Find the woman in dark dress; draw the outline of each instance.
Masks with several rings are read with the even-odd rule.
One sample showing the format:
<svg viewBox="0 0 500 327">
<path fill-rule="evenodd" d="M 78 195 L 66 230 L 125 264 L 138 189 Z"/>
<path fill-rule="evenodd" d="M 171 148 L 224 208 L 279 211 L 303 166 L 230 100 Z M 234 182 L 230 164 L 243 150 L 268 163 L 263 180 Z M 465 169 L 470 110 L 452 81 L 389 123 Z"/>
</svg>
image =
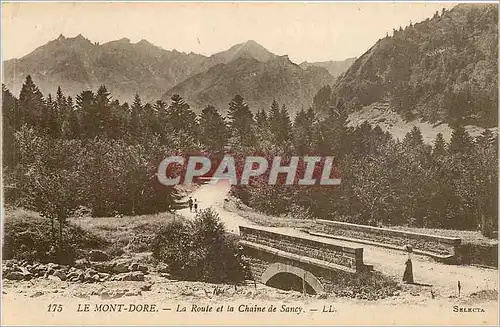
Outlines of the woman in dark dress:
<svg viewBox="0 0 500 327">
<path fill-rule="evenodd" d="M 414 282 L 413 277 L 412 263 L 411 259 L 411 255 L 413 251 L 412 247 L 409 244 L 408 246 L 407 244 L 406 249 L 408 253 L 408 258 L 405 264 L 406 266 L 403 277 L 403 281 L 407 283 L 412 283 Z"/>
</svg>

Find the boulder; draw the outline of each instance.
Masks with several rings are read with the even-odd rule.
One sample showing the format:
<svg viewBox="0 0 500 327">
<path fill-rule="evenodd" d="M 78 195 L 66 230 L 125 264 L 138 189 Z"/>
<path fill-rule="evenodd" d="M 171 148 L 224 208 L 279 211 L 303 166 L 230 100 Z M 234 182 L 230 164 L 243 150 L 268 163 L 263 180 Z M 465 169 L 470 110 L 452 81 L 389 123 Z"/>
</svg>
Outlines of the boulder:
<svg viewBox="0 0 500 327">
<path fill-rule="evenodd" d="M 125 293 L 125 296 L 138 296 L 142 295 L 141 291 L 139 290 L 130 290 L 132 291 L 127 291 L 129 292 Z"/>
<path fill-rule="evenodd" d="M 89 267 L 90 266 L 90 262 L 86 259 L 79 259 L 75 261 L 74 266 L 76 268 L 81 269 L 85 269 Z"/>
<path fill-rule="evenodd" d="M 156 271 L 157 271 L 161 273 L 169 273 L 170 271 L 169 266 L 167 264 L 163 263 L 159 263 L 156 267 Z"/>
<path fill-rule="evenodd" d="M 129 272 L 129 266 L 131 266 L 130 261 L 131 260 L 119 260 L 121 261 L 116 261 L 113 267 L 113 272 L 118 273 L 122 273 Z"/>
<path fill-rule="evenodd" d="M 99 281 L 99 277 L 98 272 L 91 268 L 89 268 L 85 271 L 84 276 L 84 281 L 87 282 L 92 282 Z"/>
<path fill-rule="evenodd" d="M 62 281 L 61 278 L 53 275 L 50 275 L 46 276 L 47 279 L 55 282 L 59 282 Z"/>
<path fill-rule="evenodd" d="M 144 275 L 142 272 L 138 271 L 135 271 L 131 272 L 118 274 L 112 277 L 112 280 L 115 281 L 144 281 Z"/>
<path fill-rule="evenodd" d="M 75 271 L 77 270 L 70 272 L 69 272 L 66 277 L 69 281 L 75 282 L 80 280 L 80 277 L 81 271 Z"/>
<path fill-rule="evenodd" d="M 113 272 L 114 263 L 113 262 L 105 261 L 103 262 L 92 262 L 91 265 L 92 268 L 101 273 L 109 273 Z"/>
<path fill-rule="evenodd" d="M 51 269 L 56 270 L 61 269 L 61 265 L 54 263 L 48 263 L 47 265 L 48 269 Z"/>
<path fill-rule="evenodd" d="M 4 278 L 10 280 L 24 280 L 24 274 L 21 272 L 17 271 L 13 271 L 6 274 L 5 274 Z"/>
<path fill-rule="evenodd" d="M 58 277 L 61 281 L 65 281 L 67 278 L 66 272 L 65 274 L 62 270 L 58 270 L 53 273 L 53 276 Z"/>
<path fill-rule="evenodd" d="M 129 268 L 129 271 L 140 271 L 144 273 L 147 273 L 148 269 L 148 267 L 144 265 L 139 264 L 134 262 L 135 263 L 130 264 Z"/>
<path fill-rule="evenodd" d="M 99 281 L 103 282 L 104 281 L 108 280 L 110 276 L 110 274 L 106 273 L 99 273 Z"/>
<path fill-rule="evenodd" d="M 98 250 L 91 250 L 89 254 L 89 260 L 92 261 L 102 262 L 103 261 L 109 261 L 109 256 L 104 251 Z"/>
<path fill-rule="evenodd" d="M 140 290 L 141 288 L 141 291 L 150 291 L 152 286 L 153 286 L 153 283 L 149 283 L 147 284 L 146 284 L 142 286 L 141 286 Z"/>
<path fill-rule="evenodd" d="M 31 280 L 33 276 L 31 272 L 27 269 L 24 267 L 20 267 L 20 272 L 22 273 L 24 281 L 25 280 Z"/>
</svg>

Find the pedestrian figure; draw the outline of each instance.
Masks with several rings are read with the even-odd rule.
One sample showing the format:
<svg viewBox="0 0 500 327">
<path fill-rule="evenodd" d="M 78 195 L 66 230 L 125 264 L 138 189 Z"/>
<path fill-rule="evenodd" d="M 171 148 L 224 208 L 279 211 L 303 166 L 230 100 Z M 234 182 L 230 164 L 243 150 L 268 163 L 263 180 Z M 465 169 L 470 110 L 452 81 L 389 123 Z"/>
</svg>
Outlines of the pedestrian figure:
<svg viewBox="0 0 500 327">
<path fill-rule="evenodd" d="M 192 212 L 193 204 L 193 199 L 191 197 L 188 199 L 188 203 L 190 211 L 191 212 Z"/>
<path fill-rule="evenodd" d="M 194 201 L 194 207 L 196 213 L 198 209 L 198 203 L 196 198 Z"/>
<path fill-rule="evenodd" d="M 408 253 L 408 258 L 405 264 L 406 266 L 403 277 L 403 281 L 407 283 L 414 283 L 413 275 L 412 266 L 411 256 L 413 251 L 412 247 L 409 245 L 408 246 L 407 244 L 406 249 Z"/>
</svg>

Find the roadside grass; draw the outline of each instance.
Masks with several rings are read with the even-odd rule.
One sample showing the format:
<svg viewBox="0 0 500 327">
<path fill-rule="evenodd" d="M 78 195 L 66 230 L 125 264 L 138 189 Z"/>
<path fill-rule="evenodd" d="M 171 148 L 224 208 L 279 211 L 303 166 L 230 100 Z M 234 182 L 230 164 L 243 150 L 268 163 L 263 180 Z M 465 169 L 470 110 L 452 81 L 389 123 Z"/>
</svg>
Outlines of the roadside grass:
<svg viewBox="0 0 500 327">
<path fill-rule="evenodd" d="M 58 236 L 58 225 L 55 221 L 53 225 L 50 220 L 41 216 L 36 212 L 19 208 L 15 208 L 10 207 L 4 209 L 3 226 L 2 259 L 13 259 L 46 262 L 70 263 L 87 252 L 92 249 L 101 249 L 109 246 L 108 240 L 97 235 L 93 231 L 82 228 L 73 224 L 67 224 L 62 231 L 62 243 L 59 243 Z"/>
<path fill-rule="evenodd" d="M 248 220 L 258 225 L 268 227 L 280 227 L 303 228 L 308 228 L 313 227 L 314 221 L 309 219 L 301 219 L 295 218 L 288 216 L 273 216 L 258 212 L 242 203 L 240 200 L 234 197 L 230 196 L 227 201 L 224 202 L 224 209 L 231 212 L 238 214 Z"/>
<path fill-rule="evenodd" d="M 151 251 L 151 243 L 157 231 L 164 225 L 173 220 L 183 220 L 184 218 L 171 213 L 158 213 L 154 214 L 135 216 L 107 217 L 87 217 L 71 218 L 70 221 L 73 225 L 80 226 L 82 229 L 90 231 L 109 242 L 110 245 L 104 250 L 115 257 L 124 253 L 138 253 Z"/>
</svg>

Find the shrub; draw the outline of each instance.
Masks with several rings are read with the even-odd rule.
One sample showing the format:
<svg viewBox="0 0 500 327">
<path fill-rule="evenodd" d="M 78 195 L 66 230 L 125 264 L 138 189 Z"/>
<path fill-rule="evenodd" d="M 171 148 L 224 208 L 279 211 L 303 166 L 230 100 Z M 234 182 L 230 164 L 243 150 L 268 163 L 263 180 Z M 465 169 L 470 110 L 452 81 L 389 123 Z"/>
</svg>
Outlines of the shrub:
<svg viewBox="0 0 500 327">
<path fill-rule="evenodd" d="M 27 260 L 33 262 L 55 262 L 63 264 L 69 264 L 73 263 L 75 259 L 85 254 L 87 250 L 100 248 L 107 243 L 106 241 L 79 227 L 69 224 L 63 227 L 63 236 L 60 251 L 53 245 L 56 244 L 53 238 L 50 221 L 49 219 L 43 218 L 35 213 L 19 209 L 14 211 L 6 213 L 4 224 L 3 259 L 10 259 Z"/>
<path fill-rule="evenodd" d="M 244 280 L 246 276 L 245 267 L 237 247 L 237 239 L 226 234 L 224 227 L 217 214 L 209 208 L 198 213 L 194 221 L 190 222 L 175 220 L 160 229 L 153 241 L 153 254 L 154 258 L 167 264 L 172 275 L 178 278 L 212 282 L 235 282 Z"/>
</svg>

